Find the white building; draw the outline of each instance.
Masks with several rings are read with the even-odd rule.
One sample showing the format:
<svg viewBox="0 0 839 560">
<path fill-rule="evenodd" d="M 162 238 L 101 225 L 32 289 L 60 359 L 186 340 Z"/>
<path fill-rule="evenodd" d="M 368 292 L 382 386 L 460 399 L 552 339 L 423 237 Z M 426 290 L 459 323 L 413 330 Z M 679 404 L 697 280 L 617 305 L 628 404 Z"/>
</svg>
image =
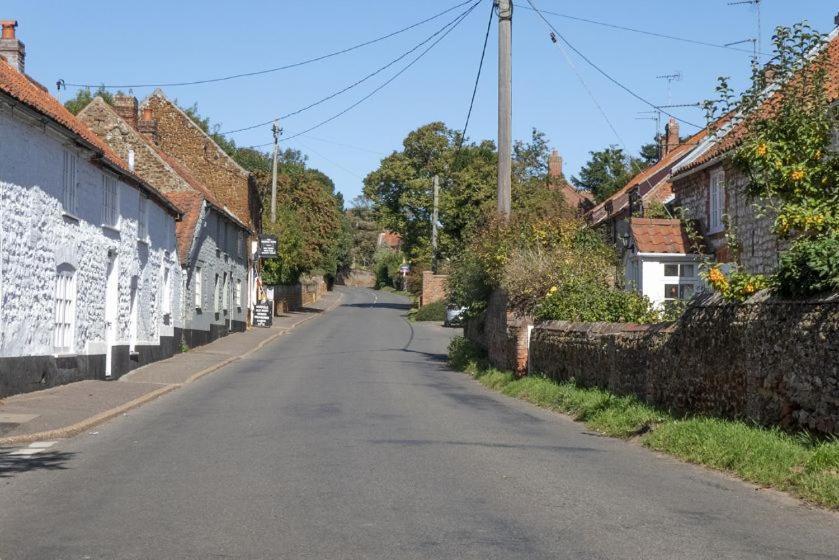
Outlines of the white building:
<svg viewBox="0 0 839 560">
<path fill-rule="evenodd" d="M 40 86 L 23 73 L 23 45 L 14 37 L 14 22 L 4 22 L 0 66 L 0 397 L 78 380 L 114 378 L 141 365 L 171 355 L 176 351 L 181 279 L 176 249 L 175 223 L 181 212 L 168 199 L 130 172 L 126 163 Z"/>
<path fill-rule="evenodd" d="M 655 305 L 661 308 L 667 301 L 688 300 L 704 286 L 698 272 L 701 256 L 692 250 L 692 244 L 684 225 L 680 220 L 670 219 L 630 218 L 626 250 L 624 255 L 625 284 L 627 289 L 635 291 L 645 296 Z"/>
</svg>

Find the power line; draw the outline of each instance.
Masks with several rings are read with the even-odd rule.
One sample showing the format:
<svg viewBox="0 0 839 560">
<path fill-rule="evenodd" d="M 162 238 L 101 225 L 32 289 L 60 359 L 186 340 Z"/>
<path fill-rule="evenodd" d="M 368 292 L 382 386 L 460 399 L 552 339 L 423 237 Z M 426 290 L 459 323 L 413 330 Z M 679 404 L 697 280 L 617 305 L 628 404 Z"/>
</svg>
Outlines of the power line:
<svg viewBox="0 0 839 560">
<path fill-rule="evenodd" d="M 387 156 L 388 154 L 384 152 L 350 144 L 345 143 L 332 140 L 324 138 L 307 135 L 303 135 L 303 137 L 308 139 L 326 143 L 348 148 L 357 150 L 369 153 L 382 156 Z"/>
<path fill-rule="evenodd" d="M 319 157 L 323 160 L 337 167 L 359 179 L 363 180 L 364 179 L 361 175 L 339 163 L 325 156 L 299 140 L 296 142 L 305 149 Z"/>
<path fill-rule="evenodd" d="M 258 128 L 269 125 L 277 119 L 285 121 L 286 119 L 304 112 L 336 97 L 358 86 L 379 74 L 405 58 L 411 54 L 443 32 L 461 16 L 466 13 L 467 9 L 452 20 L 417 44 L 394 59 L 358 80 L 341 89 L 334 92 L 316 101 L 294 111 L 269 120 L 245 127 L 228 131 L 222 132 L 222 134 L 233 134 Z"/>
<path fill-rule="evenodd" d="M 471 7 L 454 22 L 446 31 L 406 65 L 390 78 L 381 84 L 365 96 L 338 113 L 322 121 L 307 129 L 292 135 L 286 138 L 287 141 L 297 137 L 305 135 L 314 130 L 342 116 L 372 97 L 391 83 L 415 64 L 446 37 L 452 31 L 479 5 L 482 0 L 478 0 L 473 3 Z M 269 142 L 270 143 L 248 146 L 250 148 L 258 148 L 273 144 Z"/>
<path fill-rule="evenodd" d="M 686 38 L 624 26 L 609 23 L 555 12 L 542 9 L 542 13 L 573 20 L 629 32 L 688 43 L 704 46 L 741 52 L 753 54 L 752 50 L 737 48 L 730 45 L 719 44 Z M 535 11 L 539 11 L 529 6 L 521 4 L 515 4 L 515 6 L 526 10 Z M 758 54 L 765 56 L 770 56 L 766 53 L 759 52 Z"/>
<path fill-rule="evenodd" d="M 601 68 L 568 41 L 545 16 L 535 5 L 532 0 L 526 0 L 532 8 L 554 34 L 565 43 L 568 47 L 602 75 L 610 81 L 640 101 L 654 109 L 659 110 L 663 113 L 683 123 L 700 129 L 705 127 L 687 121 L 661 109 L 661 107 L 649 101 L 613 77 Z"/>
<path fill-rule="evenodd" d="M 493 4 L 490 10 L 490 14 L 482 49 L 482 53 L 480 59 L 475 82 L 472 93 L 468 111 L 456 154 L 455 159 L 456 161 L 465 140 L 466 135 L 472 112 L 481 75 L 493 19 L 494 19 L 495 8 Z"/>
<path fill-rule="evenodd" d="M 256 71 L 194 81 L 180 82 L 107 85 L 109 84 L 74 83 L 61 81 L 64 86 L 111 89 L 126 88 L 161 87 L 174 87 L 212 83 L 272 73 L 302 66 L 351 52 L 358 49 L 380 42 L 413 29 L 436 19 L 473 1 L 474 0 L 466 0 L 430 17 L 390 33 L 343 49 L 282 66 Z"/>
</svg>

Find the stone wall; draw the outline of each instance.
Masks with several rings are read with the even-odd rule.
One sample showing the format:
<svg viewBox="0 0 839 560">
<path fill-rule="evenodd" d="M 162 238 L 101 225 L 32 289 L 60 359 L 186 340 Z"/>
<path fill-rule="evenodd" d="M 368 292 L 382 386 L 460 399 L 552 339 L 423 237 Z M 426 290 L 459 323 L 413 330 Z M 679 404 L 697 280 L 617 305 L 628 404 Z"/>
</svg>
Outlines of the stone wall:
<svg viewBox="0 0 839 560">
<path fill-rule="evenodd" d="M 725 189 L 724 212 L 729 217 L 732 231 L 741 247 L 738 263 L 751 273 L 771 274 L 776 270 L 778 263 L 778 254 L 785 247 L 772 232 L 774 217 L 771 211 L 759 212 L 755 205 L 757 201 L 746 193 L 747 180 L 745 176 L 728 163 L 721 163 L 696 171 L 686 176 L 674 180 L 673 190 L 677 200 L 690 219 L 697 220 L 702 233 L 707 233 L 709 228 L 709 211 L 710 173 L 716 169 L 723 168 L 725 176 Z M 735 258 L 728 246 L 723 232 L 705 236 L 706 248 L 720 262 L 732 262 Z"/>
<path fill-rule="evenodd" d="M 347 273 L 341 273 L 338 278 L 337 283 L 348 287 L 373 288 L 376 288 L 376 278 L 375 274 L 369 271 L 357 269 L 353 269 Z"/>
<path fill-rule="evenodd" d="M 328 291 L 326 281 L 321 277 L 302 277 L 298 283 L 289 285 L 277 285 L 271 286 L 274 292 L 274 307 L 276 315 L 291 311 L 298 311 L 318 301 Z"/>
<path fill-rule="evenodd" d="M 446 299 L 446 287 L 448 275 L 435 274 L 431 271 L 423 271 L 422 278 L 422 290 L 420 302 L 421 307 L 422 306 Z"/>
<path fill-rule="evenodd" d="M 839 433 L 839 295 L 810 301 L 787 301 L 770 299 L 763 293 L 742 304 L 723 303 L 715 296 L 707 296 L 688 309 L 678 323 L 666 325 L 631 325 L 554 322 L 537 325 L 532 331 L 529 350 L 530 369 L 558 380 L 574 379 L 582 385 L 605 388 L 615 393 L 635 395 L 647 403 L 677 413 L 704 414 L 790 428 L 804 428 L 831 434 Z"/>
<path fill-rule="evenodd" d="M 491 295 L 487 308 L 480 316 L 467 320 L 464 325 L 464 336 L 485 350 L 493 366 L 502 369 L 511 370 L 519 374 L 523 374 L 527 371 L 528 339 L 529 330 L 533 323 L 532 319 L 528 317 L 518 316 L 508 311 L 507 296 L 502 290 L 497 290 Z"/>
</svg>

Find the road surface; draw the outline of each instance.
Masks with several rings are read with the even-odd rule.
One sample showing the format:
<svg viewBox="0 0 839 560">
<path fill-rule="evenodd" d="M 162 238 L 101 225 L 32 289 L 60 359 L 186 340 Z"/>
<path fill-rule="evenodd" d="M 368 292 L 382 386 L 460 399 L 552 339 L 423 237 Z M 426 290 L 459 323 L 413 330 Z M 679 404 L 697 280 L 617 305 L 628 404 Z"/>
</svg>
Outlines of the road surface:
<svg viewBox="0 0 839 560">
<path fill-rule="evenodd" d="M 464 375 L 446 370 L 443 352 L 452 332 L 438 326 L 406 323 L 404 299 L 371 290 L 348 290 L 341 307 L 304 325 L 242 361 L 84 435 L 59 442 L 33 459 L 8 462 L 0 475 L 0 559 L 357 559 L 754 559 L 839 558 L 839 516 L 803 506 L 793 500 L 651 452 L 633 444 L 598 436 L 564 417 L 488 391 Z"/>
</svg>

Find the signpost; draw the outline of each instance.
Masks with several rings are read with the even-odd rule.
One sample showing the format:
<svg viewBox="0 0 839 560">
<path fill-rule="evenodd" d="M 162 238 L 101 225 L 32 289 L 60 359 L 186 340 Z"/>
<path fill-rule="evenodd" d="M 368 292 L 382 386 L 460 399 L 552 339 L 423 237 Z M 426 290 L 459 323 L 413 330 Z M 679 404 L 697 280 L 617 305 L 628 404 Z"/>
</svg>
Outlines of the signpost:
<svg viewBox="0 0 839 560">
<path fill-rule="evenodd" d="M 267 235 L 265 236 L 260 236 L 259 247 L 259 257 L 263 259 L 270 258 L 278 257 L 278 244 L 277 237 L 272 235 Z"/>
<path fill-rule="evenodd" d="M 272 327 L 272 302 L 268 301 L 257 303 L 254 307 L 253 326 L 267 328 Z"/>
</svg>

